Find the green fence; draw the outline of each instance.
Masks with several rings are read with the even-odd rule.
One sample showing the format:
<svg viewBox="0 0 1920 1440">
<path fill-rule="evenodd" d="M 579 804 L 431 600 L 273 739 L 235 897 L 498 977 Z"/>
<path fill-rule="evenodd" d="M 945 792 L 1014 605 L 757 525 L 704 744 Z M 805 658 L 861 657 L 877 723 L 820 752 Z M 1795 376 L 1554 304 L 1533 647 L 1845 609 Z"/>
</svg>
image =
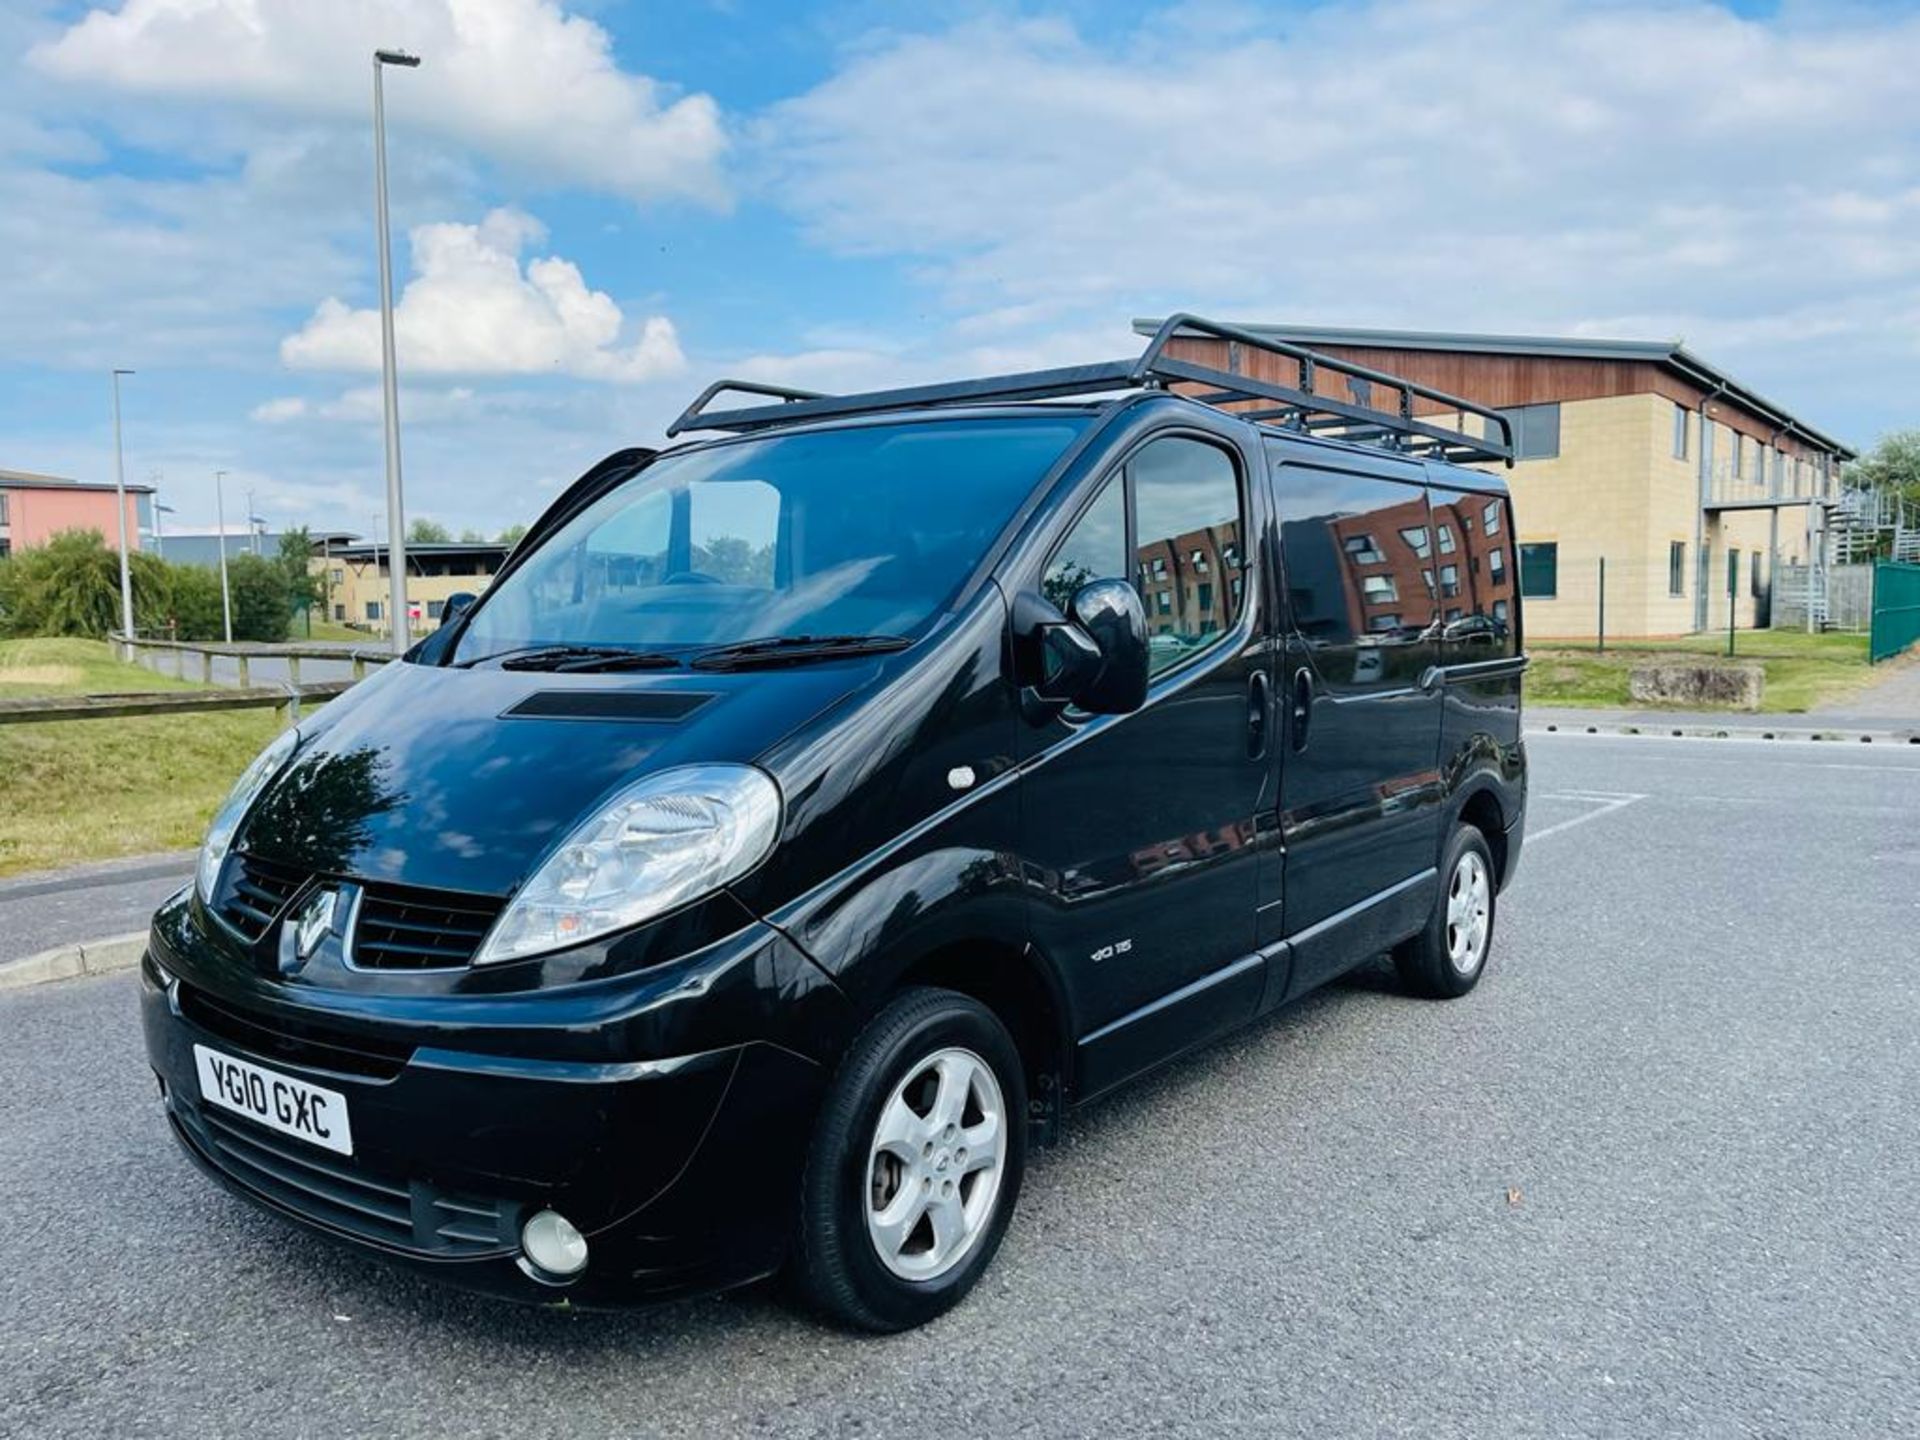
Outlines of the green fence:
<svg viewBox="0 0 1920 1440">
<path fill-rule="evenodd" d="M 1902 653 L 1920 640 L 1920 565 L 1886 562 L 1875 565 L 1872 599 L 1869 652 L 1870 661 L 1876 663 Z"/>
</svg>

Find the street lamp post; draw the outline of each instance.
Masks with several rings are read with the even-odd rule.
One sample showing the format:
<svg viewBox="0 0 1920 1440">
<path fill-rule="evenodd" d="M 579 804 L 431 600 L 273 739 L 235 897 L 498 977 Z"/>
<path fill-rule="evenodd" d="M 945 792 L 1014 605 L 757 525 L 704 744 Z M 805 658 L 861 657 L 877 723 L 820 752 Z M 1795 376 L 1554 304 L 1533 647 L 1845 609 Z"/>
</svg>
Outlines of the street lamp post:
<svg viewBox="0 0 1920 1440">
<path fill-rule="evenodd" d="M 135 374 L 133 370 L 116 368 L 111 371 L 117 520 L 118 524 L 119 570 L 122 607 L 123 634 L 129 642 L 134 638 L 134 628 L 126 515 L 126 498 L 121 433 L 120 376 Z"/>
<path fill-rule="evenodd" d="M 391 646 L 397 656 L 408 648 L 408 616 L 405 589 L 405 550 L 389 229 L 382 73 L 388 64 L 412 69 L 420 64 L 419 57 L 398 51 L 376 50 L 373 56 L 373 110 L 382 349 L 389 551 L 389 604 L 391 612 Z"/>
<path fill-rule="evenodd" d="M 176 513 L 173 507 L 160 503 L 156 492 L 154 504 L 154 532 L 156 557 L 164 559 L 164 523 L 161 517 L 166 514 Z"/>
<path fill-rule="evenodd" d="M 223 480 L 227 471 L 217 469 L 214 473 L 216 482 L 216 507 L 219 559 L 225 644 L 233 644 L 232 614 L 227 561 L 227 539 L 224 527 Z"/>
</svg>

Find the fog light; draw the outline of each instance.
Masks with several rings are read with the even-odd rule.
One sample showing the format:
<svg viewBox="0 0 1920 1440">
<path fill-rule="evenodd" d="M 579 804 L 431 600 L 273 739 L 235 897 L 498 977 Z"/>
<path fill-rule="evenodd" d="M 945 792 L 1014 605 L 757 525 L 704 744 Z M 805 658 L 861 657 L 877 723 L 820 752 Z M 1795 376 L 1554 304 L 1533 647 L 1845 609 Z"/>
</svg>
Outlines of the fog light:
<svg viewBox="0 0 1920 1440">
<path fill-rule="evenodd" d="M 526 1256 L 538 1269 L 557 1277 L 569 1277 L 585 1268 L 588 1251 L 587 1242 L 571 1222 L 553 1210 L 542 1210 L 530 1218 L 523 1227 L 521 1239 Z"/>
</svg>

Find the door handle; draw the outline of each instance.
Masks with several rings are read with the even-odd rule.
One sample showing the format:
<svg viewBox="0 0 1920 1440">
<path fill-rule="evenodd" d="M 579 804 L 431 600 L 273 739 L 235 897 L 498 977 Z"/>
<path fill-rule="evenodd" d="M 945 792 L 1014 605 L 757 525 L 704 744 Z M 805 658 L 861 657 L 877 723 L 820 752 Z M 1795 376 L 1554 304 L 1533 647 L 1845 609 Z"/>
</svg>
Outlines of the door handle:
<svg viewBox="0 0 1920 1440">
<path fill-rule="evenodd" d="M 1269 717 L 1271 706 L 1271 687 L 1268 675 L 1264 670 L 1254 672 L 1250 678 L 1248 696 L 1248 758 L 1259 759 L 1265 755 L 1268 743 Z"/>
<path fill-rule="evenodd" d="M 1292 682 L 1290 700 L 1290 741 L 1292 749 L 1299 751 L 1304 749 L 1307 741 L 1311 718 L 1313 693 L 1313 678 L 1311 672 L 1304 667 L 1296 671 Z"/>
</svg>

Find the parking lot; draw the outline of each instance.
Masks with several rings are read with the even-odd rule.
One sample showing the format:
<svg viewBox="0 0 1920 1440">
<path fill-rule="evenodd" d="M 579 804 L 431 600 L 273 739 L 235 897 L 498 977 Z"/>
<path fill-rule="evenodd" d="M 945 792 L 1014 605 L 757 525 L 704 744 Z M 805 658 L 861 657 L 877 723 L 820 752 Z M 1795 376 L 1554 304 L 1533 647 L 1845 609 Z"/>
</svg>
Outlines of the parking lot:
<svg viewBox="0 0 1920 1440">
<path fill-rule="evenodd" d="M 521 1310 L 446 1292 L 254 1213 L 203 1181 L 174 1150 L 139 1049 L 130 974 L 0 996 L 0 1229 L 8 1259 L 0 1303 L 0 1432 L 26 1436 L 729 1434 L 1869 1435 L 1909 1431 L 1920 1405 L 1920 1045 L 1920 746 L 1532 736 L 1535 798 L 1520 879 L 1504 900 L 1488 982 L 1452 1005 L 1406 999 L 1380 965 L 1079 1115 L 1032 1170 L 1007 1247 L 969 1304 L 924 1331 L 883 1340 L 851 1338 L 792 1315 L 762 1289 L 636 1316 Z"/>
</svg>

